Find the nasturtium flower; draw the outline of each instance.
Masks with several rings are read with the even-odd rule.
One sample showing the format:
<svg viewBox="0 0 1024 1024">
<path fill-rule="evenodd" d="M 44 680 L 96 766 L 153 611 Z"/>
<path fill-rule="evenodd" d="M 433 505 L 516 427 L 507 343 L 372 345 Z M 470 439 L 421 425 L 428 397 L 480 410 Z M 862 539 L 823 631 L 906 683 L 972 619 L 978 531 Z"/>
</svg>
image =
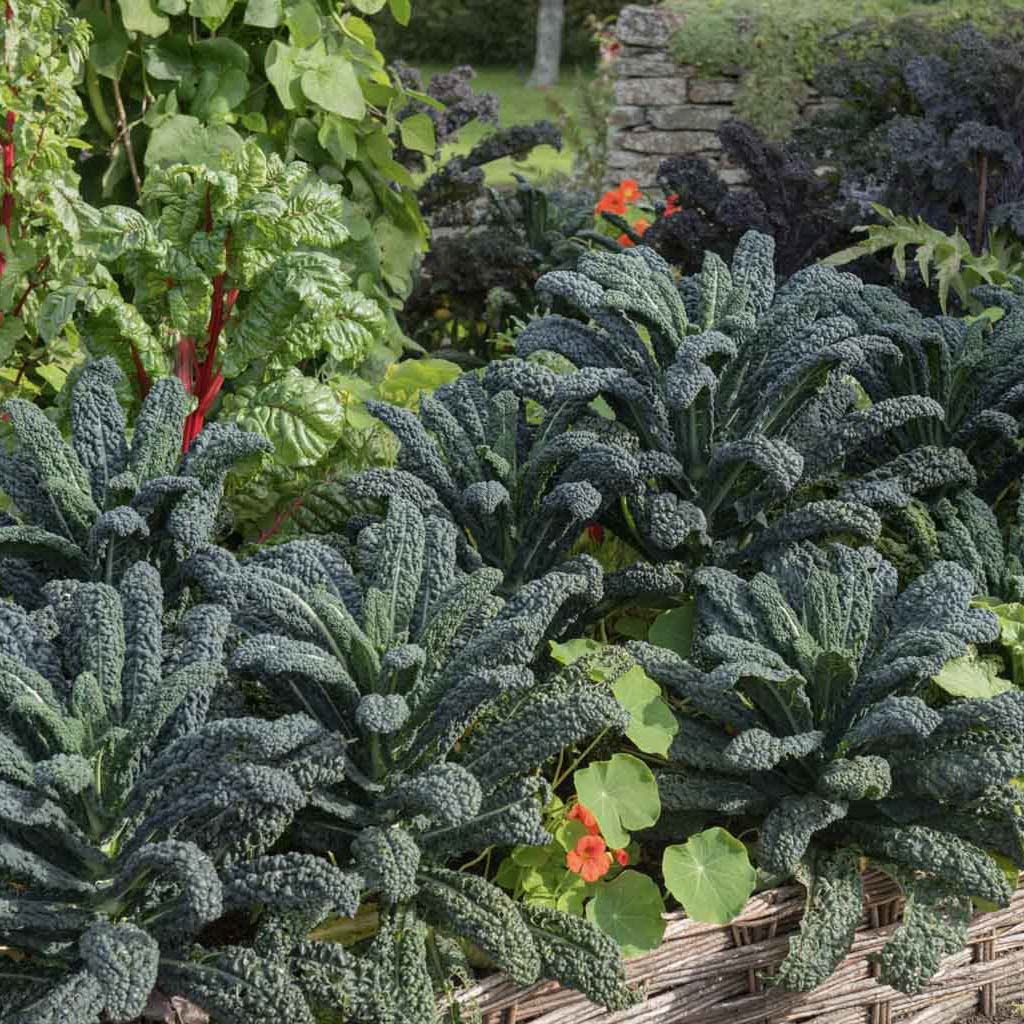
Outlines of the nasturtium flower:
<svg viewBox="0 0 1024 1024">
<path fill-rule="evenodd" d="M 618 849 L 613 851 L 614 856 L 619 865 L 624 867 L 629 864 L 629 853 L 624 849 Z"/>
<path fill-rule="evenodd" d="M 634 179 L 626 179 L 621 181 L 618 190 L 623 199 L 627 203 L 631 203 L 637 201 L 642 197 L 642 193 Z"/>
<path fill-rule="evenodd" d="M 611 866 L 612 858 L 606 847 L 604 839 L 597 835 L 588 835 L 580 838 L 574 850 L 567 852 L 566 861 L 569 870 L 580 875 L 586 883 L 594 883 L 607 873 Z"/>
<path fill-rule="evenodd" d="M 599 835 L 600 828 L 594 815 L 581 804 L 577 802 L 568 813 L 569 820 L 579 820 L 591 835 Z"/>
<path fill-rule="evenodd" d="M 607 212 L 621 216 L 626 214 L 626 201 L 619 190 L 613 190 L 603 194 L 595 207 L 595 215 L 603 212 Z"/>
<path fill-rule="evenodd" d="M 682 211 L 682 206 L 678 194 L 672 194 L 667 197 L 665 209 L 663 215 L 665 217 L 669 217 Z"/>
</svg>

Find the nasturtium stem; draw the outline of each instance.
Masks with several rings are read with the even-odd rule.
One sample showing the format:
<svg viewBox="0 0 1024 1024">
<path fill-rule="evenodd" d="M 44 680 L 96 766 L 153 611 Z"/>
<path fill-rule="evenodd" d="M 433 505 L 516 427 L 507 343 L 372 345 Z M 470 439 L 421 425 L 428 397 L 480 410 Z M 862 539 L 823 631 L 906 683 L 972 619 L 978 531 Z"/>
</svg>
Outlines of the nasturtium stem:
<svg viewBox="0 0 1024 1024">
<path fill-rule="evenodd" d="M 578 766 L 605 736 L 609 730 L 605 727 L 585 749 L 560 776 L 555 779 L 552 785 L 552 789 L 557 789 L 566 778 L 573 773 Z"/>
</svg>

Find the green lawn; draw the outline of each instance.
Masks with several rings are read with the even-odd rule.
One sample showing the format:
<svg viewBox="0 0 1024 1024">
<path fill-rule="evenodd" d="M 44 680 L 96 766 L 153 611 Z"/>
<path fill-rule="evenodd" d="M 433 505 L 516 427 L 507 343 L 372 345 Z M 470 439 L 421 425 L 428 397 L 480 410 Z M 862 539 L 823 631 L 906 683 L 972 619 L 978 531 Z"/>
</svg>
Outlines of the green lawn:
<svg viewBox="0 0 1024 1024">
<path fill-rule="evenodd" d="M 500 104 L 500 122 L 503 127 L 531 123 L 544 119 L 554 120 L 554 115 L 548 105 L 548 97 L 554 97 L 572 110 L 577 92 L 577 73 L 575 68 L 563 68 L 560 84 L 549 91 L 526 87 L 525 76 L 513 67 L 483 67 L 478 69 L 473 84 L 475 91 L 492 93 L 498 96 Z M 573 155 L 565 148 L 560 152 L 549 146 L 537 147 L 528 162 L 514 162 L 510 157 L 497 162 L 488 169 L 488 184 L 505 185 L 513 182 L 512 171 L 517 172 L 535 181 L 570 174 Z M 459 134 L 458 141 L 443 148 L 442 158 L 467 152 L 484 136 L 494 131 L 493 126 L 474 124 L 468 126 Z M 422 65 L 420 69 L 426 83 L 435 72 L 449 70 L 445 65 Z"/>
</svg>

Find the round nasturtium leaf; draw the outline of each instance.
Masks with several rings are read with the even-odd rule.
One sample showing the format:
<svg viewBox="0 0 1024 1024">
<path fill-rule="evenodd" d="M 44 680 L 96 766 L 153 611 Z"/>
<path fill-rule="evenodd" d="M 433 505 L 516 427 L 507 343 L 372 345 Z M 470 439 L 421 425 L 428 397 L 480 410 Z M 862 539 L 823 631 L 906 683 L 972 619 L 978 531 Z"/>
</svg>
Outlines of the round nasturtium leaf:
<svg viewBox="0 0 1024 1024">
<path fill-rule="evenodd" d="M 653 880 L 640 872 L 627 869 L 612 881 L 599 886 L 594 897 L 586 906 L 586 915 L 589 921 L 616 941 L 626 957 L 635 956 L 656 949 L 661 943 L 665 928 L 664 914 L 665 908 L 660 890 Z"/>
<path fill-rule="evenodd" d="M 572 664 L 585 656 L 604 652 L 611 656 L 613 649 L 602 643 L 586 638 L 577 638 L 561 643 L 554 641 L 549 641 L 552 658 L 560 664 L 567 665 Z M 601 661 L 597 661 L 590 669 L 590 678 L 596 681 L 602 681 L 607 678 L 609 670 L 604 667 Z"/>
<path fill-rule="evenodd" d="M 705 923 L 726 924 L 740 912 L 754 890 L 756 875 L 744 845 L 723 828 L 715 827 L 692 836 L 685 844 L 670 846 L 663 853 L 663 873 L 668 890 L 681 904 L 691 919 Z"/>
<path fill-rule="evenodd" d="M 625 847 L 630 842 L 629 830 L 647 828 L 655 825 L 660 815 L 660 798 L 655 778 L 649 767 L 637 758 L 627 754 L 615 754 L 610 760 L 593 763 L 586 768 L 574 771 L 574 782 L 579 800 L 596 818 L 608 846 L 613 849 Z"/>
<path fill-rule="evenodd" d="M 554 832 L 555 839 L 558 845 L 567 853 L 576 847 L 580 839 L 588 834 L 587 828 L 579 821 L 574 819 L 563 822 Z"/>
<path fill-rule="evenodd" d="M 967 655 L 952 659 L 946 663 L 933 680 L 938 687 L 953 696 L 977 699 L 990 698 L 1013 688 L 1012 681 L 1002 678 L 999 674 L 1002 668 L 1002 658 L 985 658 L 974 651 Z"/>
</svg>

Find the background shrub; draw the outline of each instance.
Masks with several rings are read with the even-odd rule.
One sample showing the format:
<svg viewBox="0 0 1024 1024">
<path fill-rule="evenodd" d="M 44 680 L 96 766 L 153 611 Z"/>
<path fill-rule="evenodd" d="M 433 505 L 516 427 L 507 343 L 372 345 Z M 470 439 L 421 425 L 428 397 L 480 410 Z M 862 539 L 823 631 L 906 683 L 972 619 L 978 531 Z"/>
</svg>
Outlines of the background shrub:
<svg viewBox="0 0 1024 1024">
<path fill-rule="evenodd" d="M 510 64 L 528 66 L 533 58 L 538 0 L 515 3 L 494 4 L 491 0 L 436 0 L 415 6 L 408 29 L 382 19 L 374 25 L 379 46 L 389 57 L 411 62 L 433 62 L 442 53 L 448 61 L 489 65 Z M 562 58 L 564 64 L 589 62 L 596 54 L 597 49 L 586 21 L 589 14 L 601 18 L 618 15 L 626 0 L 566 0 L 566 17 Z"/>
<path fill-rule="evenodd" d="M 925 26 L 948 27 L 970 20 L 982 30 L 1021 36 L 1024 32 L 1024 5 L 1018 0 L 944 0 L 924 2 L 909 0 L 851 0 L 842 4 L 810 0 L 792 0 L 784 5 L 768 0 L 709 0 L 698 5 L 686 0 L 673 0 L 672 6 L 685 15 L 685 24 L 673 36 L 672 49 L 679 62 L 696 65 L 710 77 L 739 66 L 745 73 L 736 104 L 736 113 L 775 139 L 785 138 L 794 126 L 802 105 L 810 98 L 809 84 L 820 68 L 837 59 L 862 55 L 881 45 L 888 45 L 893 32 L 916 31 Z"/>
</svg>

